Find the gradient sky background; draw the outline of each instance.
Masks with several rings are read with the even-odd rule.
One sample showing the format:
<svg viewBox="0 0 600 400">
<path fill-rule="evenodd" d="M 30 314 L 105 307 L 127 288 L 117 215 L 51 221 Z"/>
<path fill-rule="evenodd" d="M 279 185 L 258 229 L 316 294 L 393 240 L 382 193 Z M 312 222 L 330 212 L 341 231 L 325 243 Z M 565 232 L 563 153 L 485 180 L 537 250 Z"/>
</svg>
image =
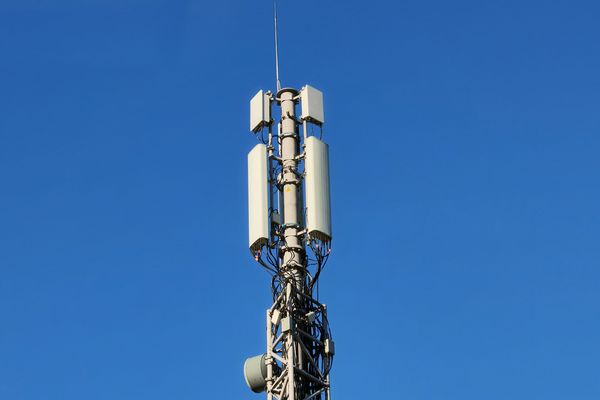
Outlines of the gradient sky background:
<svg viewBox="0 0 600 400">
<path fill-rule="evenodd" d="M 599 400 L 600 396 L 600 5 L 597 1 L 293 1 L 281 0 L 281 72 L 284 85 L 300 87 L 307 82 L 325 92 L 326 140 L 330 145 L 334 234 L 332 258 L 322 278 L 321 298 L 328 303 L 337 353 L 332 379 L 334 399 L 485 400 Z M 241 373 L 244 358 L 264 351 L 264 312 L 270 301 L 269 278 L 251 259 L 247 249 L 246 154 L 257 141 L 247 132 L 249 100 L 257 90 L 274 88 L 271 1 L 3 0 L 0 4 L 0 396 L 1 400 L 259 399 L 247 390 Z"/>
</svg>

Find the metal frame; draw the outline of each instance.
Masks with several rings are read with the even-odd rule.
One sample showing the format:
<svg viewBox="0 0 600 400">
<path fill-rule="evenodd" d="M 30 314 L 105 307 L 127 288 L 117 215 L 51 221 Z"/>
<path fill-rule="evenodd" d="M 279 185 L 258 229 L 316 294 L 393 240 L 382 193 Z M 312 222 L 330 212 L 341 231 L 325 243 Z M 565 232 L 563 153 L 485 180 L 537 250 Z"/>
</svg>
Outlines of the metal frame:
<svg viewBox="0 0 600 400">
<path fill-rule="evenodd" d="M 301 399 L 299 400 L 320 399 L 323 394 L 326 400 L 330 399 L 330 383 L 329 373 L 331 369 L 334 354 L 326 354 L 326 342 L 331 340 L 326 306 L 308 296 L 296 292 L 293 283 L 289 282 L 286 287 L 270 309 L 266 312 L 267 336 L 267 351 L 266 355 L 267 375 L 267 400 Z"/>
</svg>

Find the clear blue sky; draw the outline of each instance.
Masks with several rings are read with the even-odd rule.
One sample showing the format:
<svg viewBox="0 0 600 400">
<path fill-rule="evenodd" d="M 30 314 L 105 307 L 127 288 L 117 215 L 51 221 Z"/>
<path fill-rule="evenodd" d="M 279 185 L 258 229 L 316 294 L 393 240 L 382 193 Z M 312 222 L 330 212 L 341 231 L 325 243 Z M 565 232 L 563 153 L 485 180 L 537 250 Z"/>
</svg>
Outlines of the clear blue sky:
<svg viewBox="0 0 600 400">
<path fill-rule="evenodd" d="M 283 85 L 298 86 L 308 83 L 325 91 L 326 139 L 331 147 L 334 241 L 332 257 L 322 279 L 322 299 L 328 303 L 338 353 L 332 377 L 335 399 L 478 400 L 598 400 L 600 396 L 600 6 L 597 1 L 280 1 Z M 253 263 L 247 250 L 246 154 L 257 141 L 248 132 L 248 101 L 257 90 L 274 88 L 271 1 L 3 0 L 0 5 L 0 394 L 2 400 L 258 399 L 246 389 L 241 372 L 243 359 L 264 350 L 263 316 L 270 299 L 268 276 Z"/>
</svg>

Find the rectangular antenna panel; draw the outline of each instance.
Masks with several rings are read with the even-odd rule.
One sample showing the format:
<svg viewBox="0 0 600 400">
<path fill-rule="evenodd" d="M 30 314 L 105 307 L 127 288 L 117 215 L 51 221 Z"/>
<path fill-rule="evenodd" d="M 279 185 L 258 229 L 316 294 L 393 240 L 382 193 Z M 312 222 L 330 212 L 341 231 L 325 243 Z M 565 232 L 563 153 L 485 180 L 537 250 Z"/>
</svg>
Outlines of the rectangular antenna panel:
<svg viewBox="0 0 600 400">
<path fill-rule="evenodd" d="M 323 97 L 322 92 L 308 85 L 306 85 L 301 91 L 300 95 L 301 97 L 301 109 L 302 107 L 301 119 L 320 124 L 324 124 Z"/>
<path fill-rule="evenodd" d="M 332 238 L 331 225 L 330 199 L 329 164 L 328 145 L 313 136 L 309 136 L 305 141 L 306 148 L 305 171 L 306 222 L 306 227 L 309 234 L 313 237 L 320 240 L 327 241 Z"/>
<path fill-rule="evenodd" d="M 256 251 L 268 242 L 269 232 L 269 219 L 268 188 L 267 147 L 263 144 L 257 144 L 248 155 L 248 203 L 249 225 L 249 246 L 252 251 Z"/>
<path fill-rule="evenodd" d="M 271 118 L 270 101 L 270 96 L 266 94 L 263 90 L 260 90 L 252 99 L 250 102 L 250 130 L 254 132 L 259 131 L 262 127 L 267 126 L 270 122 Z"/>
</svg>

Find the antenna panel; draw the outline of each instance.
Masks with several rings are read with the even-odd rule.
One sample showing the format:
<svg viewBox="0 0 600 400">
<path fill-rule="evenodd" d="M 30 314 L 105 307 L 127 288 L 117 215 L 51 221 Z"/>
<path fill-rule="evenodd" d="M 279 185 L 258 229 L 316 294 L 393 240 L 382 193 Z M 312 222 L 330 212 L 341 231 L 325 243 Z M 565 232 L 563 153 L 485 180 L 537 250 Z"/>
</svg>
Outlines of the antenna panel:
<svg viewBox="0 0 600 400">
<path fill-rule="evenodd" d="M 313 237 L 320 240 L 327 241 L 332 238 L 331 229 L 330 196 L 329 165 L 328 145 L 313 136 L 309 136 L 305 141 L 306 148 L 305 171 L 306 222 L 306 227 L 309 234 Z"/>
<path fill-rule="evenodd" d="M 323 97 L 322 92 L 308 85 L 306 85 L 301 91 L 300 95 L 301 97 L 301 104 L 302 108 L 301 119 L 320 124 L 324 124 Z"/>
<path fill-rule="evenodd" d="M 270 100 L 270 96 L 266 94 L 263 90 L 260 90 L 252 99 L 250 102 L 250 129 L 252 132 L 256 132 L 260 130 L 263 126 L 269 125 L 271 120 Z"/>
<path fill-rule="evenodd" d="M 248 155 L 248 204 L 249 226 L 249 246 L 252 251 L 258 251 L 264 244 L 268 243 L 269 231 L 268 187 L 267 148 L 264 144 L 257 144 Z"/>
</svg>

